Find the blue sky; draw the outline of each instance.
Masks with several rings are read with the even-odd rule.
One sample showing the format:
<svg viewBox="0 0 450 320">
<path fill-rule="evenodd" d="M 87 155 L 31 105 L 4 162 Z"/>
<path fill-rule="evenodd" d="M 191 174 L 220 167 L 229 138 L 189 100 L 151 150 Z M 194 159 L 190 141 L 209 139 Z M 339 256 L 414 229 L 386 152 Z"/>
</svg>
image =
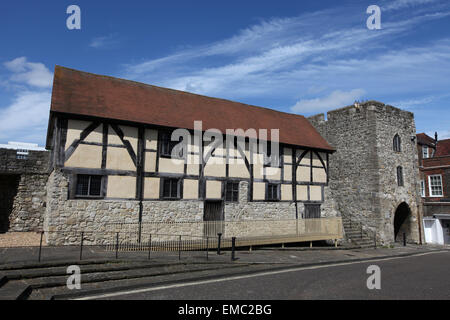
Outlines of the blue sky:
<svg viewBox="0 0 450 320">
<path fill-rule="evenodd" d="M 58 65 L 216 97 L 224 98 L 308 116 L 352 104 L 356 100 L 376 100 L 414 112 L 417 131 L 433 135 L 436 130 L 441 138 L 450 138 L 450 2 L 446 0 L 303 1 L 143 1 L 38 1 L 5 1 L 0 2 L 0 142 L 21 141 L 44 144 L 48 119 L 54 66 Z M 81 7 L 81 30 L 68 30 L 66 26 L 66 9 L 71 3 Z M 366 27 L 367 7 L 374 4 L 381 8 L 381 30 L 370 30 Z"/>
</svg>

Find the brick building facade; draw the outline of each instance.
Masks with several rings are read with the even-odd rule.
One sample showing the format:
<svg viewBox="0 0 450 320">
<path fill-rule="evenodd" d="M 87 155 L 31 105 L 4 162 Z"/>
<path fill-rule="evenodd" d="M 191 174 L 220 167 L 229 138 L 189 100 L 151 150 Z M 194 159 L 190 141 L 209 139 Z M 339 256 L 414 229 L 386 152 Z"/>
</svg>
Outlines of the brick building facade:
<svg viewBox="0 0 450 320">
<path fill-rule="evenodd" d="M 417 137 L 419 146 L 418 151 L 420 174 L 420 182 L 424 216 L 425 241 L 429 243 L 446 244 L 450 244 L 450 139 L 441 140 L 437 140 L 437 134 L 434 139 L 421 132 Z"/>
</svg>

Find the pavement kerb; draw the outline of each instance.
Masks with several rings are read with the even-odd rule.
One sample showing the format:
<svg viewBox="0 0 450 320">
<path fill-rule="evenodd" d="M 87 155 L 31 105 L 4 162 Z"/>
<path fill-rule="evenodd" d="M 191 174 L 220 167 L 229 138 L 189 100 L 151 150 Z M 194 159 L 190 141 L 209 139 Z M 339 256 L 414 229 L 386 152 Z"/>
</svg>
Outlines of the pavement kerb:
<svg viewBox="0 0 450 320">
<path fill-rule="evenodd" d="M 316 262 L 315 263 L 293 264 L 277 267 L 273 267 L 258 271 L 246 271 L 233 273 L 232 276 L 242 276 L 266 272 L 287 270 L 292 269 L 339 264 L 361 262 L 368 262 L 376 260 L 385 260 L 391 258 L 413 256 L 426 253 L 431 253 L 450 252 L 450 249 L 442 249 L 440 250 L 424 250 L 415 252 L 381 256 L 364 258 L 353 258 L 340 260 Z M 229 275 L 211 275 L 213 276 L 208 276 L 170 281 L 163 281 L 156 283 L 145 283 L 119 287 L 111 288 L 88 290 L 84 292 L 71 293 L 67 294 L 55 295 L 51 297 L 51 300 L 64 299 L 73 299 L 85 296 L 91 296 L 115 292 L 126 291 L 148 287 L 167 285 L 185 283 L 195 281 L 200 281 L 224 278 L 231 276 Z M 275 263 L 259 262 L 248 262 L 244 263 L 247 265 L 256 264 L 254 265 L 263 264 L 273 264 Z"/>
</svg>

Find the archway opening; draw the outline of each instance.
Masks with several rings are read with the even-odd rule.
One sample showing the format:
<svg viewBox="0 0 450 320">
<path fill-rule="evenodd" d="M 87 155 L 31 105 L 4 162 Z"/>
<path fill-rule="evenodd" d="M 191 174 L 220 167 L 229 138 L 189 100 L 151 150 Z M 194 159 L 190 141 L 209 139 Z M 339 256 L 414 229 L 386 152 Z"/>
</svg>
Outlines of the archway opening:
<svg viewBox="0 0 450 320">
<path fill-rule="evenodd" d="M 407 203 L 403 202 L 397 208 L 395 212 L 394 219 L 394 240 L 397 241 L 401 241 L 403 236 L 403 233 L 405 233 L 407 237 L 410 235 L 411 228 L 410 224 L 411 216 L 411 211 Z"/>
<path fill-rule="evenodd" d="M 14 199 L 18 191 L 18 186 L 20 178 L 20 175 L 0 175 L 0 233 L 6 233 L 9 228 L 9 221 L 11 213 L 13 209 Z"/>
</svg>

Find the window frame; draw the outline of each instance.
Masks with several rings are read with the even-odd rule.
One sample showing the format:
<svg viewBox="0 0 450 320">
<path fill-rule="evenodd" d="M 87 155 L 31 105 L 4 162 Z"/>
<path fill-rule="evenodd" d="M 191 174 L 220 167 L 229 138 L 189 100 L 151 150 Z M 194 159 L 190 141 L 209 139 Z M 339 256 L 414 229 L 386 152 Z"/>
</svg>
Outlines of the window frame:
<svg viewBox="0 0 450 320">
<path fill-rule="evenodd" d="M 181 136 L 179 141 L 172 141 L 171 139 L 173 131 L 162 130 L 158 132 L 158 153 L 159 157 L 166 158 L 172 158 L 172 153 L 173 149 L 176 145 L 182 141 L 182 140 Z M 184 159 L 184 154 L 181 154 L 174 158 L 177 159 Z M 164 150 L 167 149 L 168 147 L 168 150 Z"/>
<path fill-rule="evenodd" d="M 104 192 L 104 176 L 102 175 L 90 174 L 77 174 L 75 178 L 74 193 L 74 198 L 79 199 L 102 199 L 105 197 Z M 82 194 L 78 194 L 78 185 L 80 177 L 80 176 L 84 176 L 89 178 L 88 181 L 88 188 L 87 193 L 86 195 Z M 92 195 L 90 194 L 92 177 L 99 177 L 100 179 L 100 183 L 99 194 L 97 195 Z"/>
<path fill-rule="evenodd" d="M 426 195 L 425 191 L 426 187 L 425 184 L 425 180 L 420 180 L 420 187 L 421 197 L 425 197 Z"/>
<path fill-rule="evenodd" d="M 167 201 L 174 200 L 178 200 L 182 199 L 183 196 L 182 191 L 182 178 L 172 177 L 161 177 L 160 190 L 160 199 L 163 200 L 169 200 Z M 167 197 L 163 195 L 165 190 L 164 188 L 166 180 L 167 181 L 176 181 L 176 197 L 172 197 L 172 187 L 173 185 L 171 184 L 169 193 L 171 195 Z"/>
<path fill-rule="evenodd" d="M 401 139 L 399 135 L 397 134 L 396 134 L 393 139 L 393 151 L 397 152 L 401 152 L 402 151 L 401 144 Z"/>
<path fill-rule="evenodd" d="M 429 157 L 429 147 L 425 145 L 423 145 L 422 148 L 422 158 L 424 159 L 428 159 Z M 426 153 L 425 151 L 426 149 Z"/>
<path fill-rule="evenodd" d="M 239 203 L 239 181 L 226 181 L 225 184 L 225 202 Z M 229 199 L 228 198 L 229 185 L 231 185 L 231 200 Z M 237 189 L 235 190 L 234 186 L 237 186 Z M 234 198 L 236 192 L 236 201 Z"/>
<path fill-rule="evenodd" d="M 397 166 L 396 170 L 397 176 L 397 184 L 399 187 L 403 187 L 404 186 L 404 182 L 403 167 L 401 166 Z"/>
<path fill-rule="evenodd" d="M 268 182 L 267 184 L 266 182 L 266 189 L 265 200 L 269 202 L 276 202 L 281 200 L 281 184 L 277 183 L 272 183 Z M 269 191 L 271 187 L 275 187 L 276 189 L 276 198 L 269 198 Z"/>
<path fill-rule="evenodd" d="M 443 186 L 442 175 L 440 174 L 435 174 L 433 175 L 429 175 L 428 178 L 428 185 L 429 197 L 443 197 L 444 195 L 443 190 Z M 431 181 L 432 179 L 430 178 L 439 177 L 440 183 L 440 188 L 441 192 L 440 195 L 434 195 L 432 191 L 432 186 L 433 188 Z"/>
<path fill-rule="evenodd" d="M 282 168 L 283 166 L 283 158 L 284 160 L 283 153 L 283 147 L 279 142 L 279 162 L 278 166 L 272 166 L 271 162 L 272 158 L 271 156 L 272 154 L 271 145 L 271 141 L 267 141 L 266 148 L 267 149 L 262 151 L 263 155 L 263 167 Z"/>
</svg>

